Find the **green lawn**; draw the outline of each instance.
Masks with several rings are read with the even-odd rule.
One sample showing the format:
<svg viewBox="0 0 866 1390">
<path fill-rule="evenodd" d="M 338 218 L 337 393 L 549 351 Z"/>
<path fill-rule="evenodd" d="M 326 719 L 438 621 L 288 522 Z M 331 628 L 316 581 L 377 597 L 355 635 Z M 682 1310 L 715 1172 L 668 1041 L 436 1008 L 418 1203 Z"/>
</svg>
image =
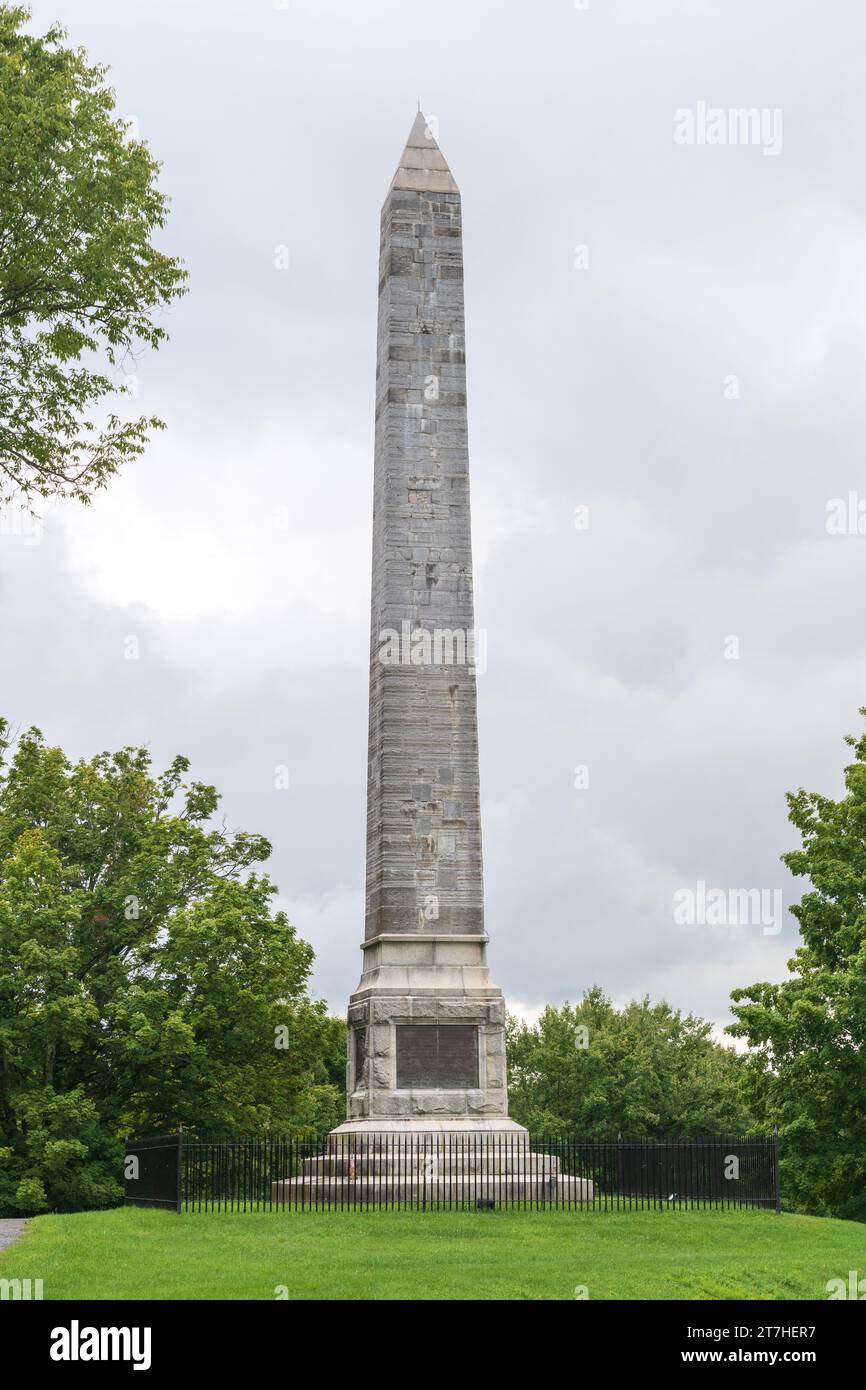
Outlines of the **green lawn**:
<svg viewBox="0 0 866 1390">
<path fill-rule="evenodd" d="M 274 1299 L 278 1286 L 285 1286 L 291 1299 L 574 1299 L 576 1285 L 586 1285 L 591 1299 L 823 1299 L 828 1278 L 846 1278 L 852 1268 L 866 1275 L 866 1224 L 748 1211 L 589 1213 L 561 1211 L 434 1212 L 422 1213 L 362 1212 L 188 1215 L 118 1208 L 109 1212 L 37 1217 L 21 1239 L 0 1256 L 0 1278 L 42 1278 L 45 1299 Z"/>
</svg>

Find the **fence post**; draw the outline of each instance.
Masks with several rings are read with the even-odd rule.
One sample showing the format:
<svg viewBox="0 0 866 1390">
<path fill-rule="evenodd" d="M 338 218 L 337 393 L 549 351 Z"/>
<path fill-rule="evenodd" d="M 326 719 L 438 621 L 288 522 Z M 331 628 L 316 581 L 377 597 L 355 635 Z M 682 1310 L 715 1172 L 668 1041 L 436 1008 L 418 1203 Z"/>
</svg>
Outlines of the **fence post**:
<svg viewBox="0 0 866 1390">
<path fill-rule="evenodd" d="M 774 1126 L 773 1143 L 773 1161 L 774 1177 L 775 1209 L 777 1215 L 781 1214 L 780 1171 L 779 1162 L 779 1130 L 777 1122 Z"/>
<path fill-rule="evenodd" d="M 183 1127 L 179 1125 L 177 1139 L 177 1214 L 181 1215 L 182 1209 L 182 1191 L 183 1169 L 184 1154 L 183 1147 Z"/>
</svg>

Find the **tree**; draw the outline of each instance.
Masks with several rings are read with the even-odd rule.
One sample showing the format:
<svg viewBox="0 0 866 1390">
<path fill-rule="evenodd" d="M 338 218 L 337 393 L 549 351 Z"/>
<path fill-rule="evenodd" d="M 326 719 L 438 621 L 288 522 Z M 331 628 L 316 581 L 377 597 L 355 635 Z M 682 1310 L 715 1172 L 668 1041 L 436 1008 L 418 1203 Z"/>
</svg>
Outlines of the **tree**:
<svg viewBox="0 0 866 1390">
<path fill-rule="evenodd" d="M 73 764 L 32 729 L 10 750 L 5 723 L 0 728 L 0 899 L 0 1212 L 103 1205 L 118 1196 L 120 1135 L 172 1131 L 179 1126 L 218 1137 L 265 1132 L 311 1135 L 342 1120 L 342 1094 L 334 1082 L 345 1033 L 306 992 L 313 953 L 273 904 L 276 888 L 255 866 L 271 853 L 266 839 L 214 824 L 219 797 L 213 787 L 184 780 L 189 761 L 177 757 L 163 773 L 155 774 L 146 750 L 129 748 Z"/>
<path fill-rule="evenodd" d="M 65 30 L 55 25 L 41 38 L 23 31 L 30 14 L 24 6 L 0 4 L 0 502 L 14 497 L 73 497 L 85 502 L 129 459 L 143 452 L 150 429 L 163 427 L 155 416 L 122 422 L 115 413 L 100 421 L 93 417 L 113 393 L 130 394 L 117 373 L 142 347 L 158 348 L 166 335 L 153 313 L 183 293 L 186 274 L 179 262 L 156 249 L 151 238 L 166 222 L 167 200 L 155 185 L 159 167 L 143 142 L 129 138 L 130 126 L 115 115 L 114 93 L 105 83 L 106 67 L 89 65 L 83 49 L 64 47 Z"/>
<path fill-rule="evenodd" d="M 684 1017 L 664 1002 L 652 1006 L 647 997 L 618 1011 L 599 987 L 591 988 L 578 1005 L 548 1006 L 535 1028 L 510 1018 L 508 1027 L 509 1105 L 511 1115 L 534 1133 L 549 1138 L 570 1135 L 591 1139 L 642 1138 L 681 1138 L 726 1133 L 746 1133 L 753 1121 L 740 1093 L 741 1058 L 712 1039 L 710 1024 L 691 1015 Z"/>
<path fill-rule="evenodd" d="M 788 795 L 789 818 L 801 835 L 802 847 L 781 856 L 794 875 L 809 879 L 812 887 L 791 910 L 800 925 L 801 943 L 788 963 L 790 976 L 779 984 L 761 983 L 733 991 L 735 1022 L 727 1031 L 748 1040 L 754 1050 L 751 1063 L 754 1085 L 765 1093 L 766 1116 L 780 1125 L 783 1187 L 792 1206 L 866 1221 L 866 735 L 845 741 L 854 749 L 856 759 L 844 769 L 845 796 L 837 800 L 801 789 Z"/>
</svg>

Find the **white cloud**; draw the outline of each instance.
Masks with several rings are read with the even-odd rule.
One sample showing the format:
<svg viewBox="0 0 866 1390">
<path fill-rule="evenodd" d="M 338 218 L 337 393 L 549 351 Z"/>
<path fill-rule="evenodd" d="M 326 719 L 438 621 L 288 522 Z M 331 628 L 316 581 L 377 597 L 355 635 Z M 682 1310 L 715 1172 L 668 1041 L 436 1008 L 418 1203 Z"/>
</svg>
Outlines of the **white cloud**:
<svg viewBox="0 0 866 1390">
<path fill-rule="evenodd" d="M 368 608 L 371 488 L 370 444 L 300 428 L 270 427 L 251 439 L 186 438 L 172 434 L 156 435 L 145 463 L 131 467 L 87 508 L 62 508 L 73 567 L 81 571 L 90 593 L 104 602 L 144 604 L 165 618 L 188 618 L 210 613 L 244 615 L 283 603 L 302 603 L 324 617 L 356 617 Z"/>
</svg>

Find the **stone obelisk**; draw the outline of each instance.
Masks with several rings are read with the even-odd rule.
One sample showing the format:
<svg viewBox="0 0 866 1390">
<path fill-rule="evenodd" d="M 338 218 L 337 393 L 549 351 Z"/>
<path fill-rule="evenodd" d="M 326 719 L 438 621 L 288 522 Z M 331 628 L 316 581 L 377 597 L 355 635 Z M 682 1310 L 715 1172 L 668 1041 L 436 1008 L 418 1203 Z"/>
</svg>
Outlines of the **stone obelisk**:
<svg viewBox="0 0 866 1390">
<path fill-rule="evenodd" d="M 467 435 L 461 200 L 456 183 L 423 116 L 419 112 L 381 212 L 370 666 L 366 913 L 363 974 L 348 1007 L 348 1121 L 330 1133 L 324 1151 L 304 1158 L 298 1171 L 272 1184 L 272 1200 L 280 1205 L 453 1204 L 592 1199 L 591 1179 L 561 1174 L 558 1158 L 533 1152 L 527 1132 L 507 1117 L 504 998 L 488 974 L 483 906 L 476 692 L 476 673 L 483 648 L 474 630 Z"/>
<path fill-rule="evenodd" d="M 470 522 L 461 200 L 456 182 L 423 115 L 419 111 L 382 208 L 378 302 L 367 822 L 366 918 L 361 981 L 349 1004 L 348 1120 L 335 1134 L 499 1131 L 523 1133 L 507 1116 L 504 998 L 488 974 L 483 903 L 476 686 L 484 645 L 475 632 Z"/>
</svg>

